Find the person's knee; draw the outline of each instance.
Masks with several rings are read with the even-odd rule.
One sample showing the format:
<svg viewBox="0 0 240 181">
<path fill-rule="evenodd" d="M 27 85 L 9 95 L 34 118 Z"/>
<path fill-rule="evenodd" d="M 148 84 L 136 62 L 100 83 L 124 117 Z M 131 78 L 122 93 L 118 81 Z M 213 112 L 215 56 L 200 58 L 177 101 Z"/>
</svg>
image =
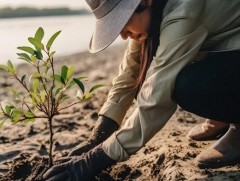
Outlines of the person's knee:
<svg viewBox="0 0 240 181">
<path fill-rule="evenodd" d="M 194 82 L 194 80 L 193 73 L 192 75 L 190 69 L 186 68 L 179 72 L 179 73 L 177 77 L 176 78 L 174 88 L 171 96 L 172 100 L 178 104 L 178 105 L 184 109 L 188 110 L 190 108 L 195 105 L 196 101 L 198 101 L 198 100 L 199 94 L 198 96 L 199 90 L 195 90 L 197 89 L 196 82 Z"/>
<path fill-rule="evenodd" d="M 215 105 L 216 91 L 213 90 L 214 87 L 208 86 L 204 84 L 207 81 L 203 81 L 196 72 L 189 68 L 185 69 L 183 69 L 177 76 L 175 82 L 173 91 L 171 96 L 172 100 L 178 104 L 183 109 L 194 113 L 198 113 L 202 111 L 204 109 L 202 108 L 210 107 L 210 105 Z"/>
<path fill-rule="evenodd" d="M 188 82 L 188 77 L 185 76 L 181 73 L 183 72 L 180 72 L 177 77 L 175 81 L 174 89 L 172 93 L 172 100 L 176 102 L 176 103 L 180 105 L 181 104 L 187 99 L 187 95 L 189 95 L 190 89 L 189 80 Z"/>
</svg>

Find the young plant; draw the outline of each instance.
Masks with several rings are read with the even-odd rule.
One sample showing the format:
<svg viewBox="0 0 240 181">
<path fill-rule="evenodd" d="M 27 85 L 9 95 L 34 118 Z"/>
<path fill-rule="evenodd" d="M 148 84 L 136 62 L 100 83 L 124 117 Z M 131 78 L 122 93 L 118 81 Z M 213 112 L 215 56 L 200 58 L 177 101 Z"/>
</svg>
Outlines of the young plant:
<svg viewBox="0 0 240 181">
<path fill-rule="evenodd" d="M 93 91 L 105 85 L 100 84 L 94 85 L 87 93 L 82 80 L 86 80 L 87 77 L 81 77 L 73 78 L 74 66 L 62 66 L 60 72 L 56 73 L 54 65 L 54 56 L 56 52 L 51 50 L 52 45 L 55 40 L 61 31 L 56 32 L 49 40 L 45 46 L 42 42 L 44 34 L 43 28 L 39 27 L 34 37 L 29 37 L 28 40 L 32 45 L 32 47 L 26 46 L 17 47 L 24 53 L 17 53 L 19 59 L 23 60 L 31 65 L 35 71 L 31 76 L 25 75 L 19 76 L 15 67 L 9 59 L 6 65 L 0 65 L 0 69 L 4 70 L 22 86 L 26 94 L 22 94 L 17 90 L 11 87 L 7 88 L 15 95 L 16 99 L 15 104 L 8 102 L 4 105 L 0 104 L 0 113 L 1 119 L 0 126 L 1 128 L 6 120 L 11 120 L 12 124 L 15 124 L 21 122 L 28 123 L 40 118 L 40 119 L 44 118 L 48 120 L 48 123 L 50 132 L 49 161 L 49 168 L 53 165 L 52 151 L 53 145 L 53 134 L 52 122 L 55 116 L 61 113 L 61 111 L 79 103 L 87 100 L 93 97 Z M 73 97 L 68 95 L 68 90 L 72 88 L 75 84 L 79 87 L 78 94 Z M 63 106 L 63 103 L 70 98 L 74 98 L 75 100 Z"/>
</svg>

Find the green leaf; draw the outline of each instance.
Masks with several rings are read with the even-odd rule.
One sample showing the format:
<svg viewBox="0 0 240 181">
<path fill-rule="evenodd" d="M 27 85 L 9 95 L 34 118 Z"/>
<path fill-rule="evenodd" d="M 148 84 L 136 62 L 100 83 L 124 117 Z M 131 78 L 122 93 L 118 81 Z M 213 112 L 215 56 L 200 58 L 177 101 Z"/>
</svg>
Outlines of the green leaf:
<svg viewBox="0 0 240 181">
<path fill-rule="evenodd" d="M 88 77 L 80 77 L 78 78 L 75 79 L 81 80 L 86 78 Z"/>
<path fill-rule="evenodd" d="M 32 118 L 36 116 L 31 112 L 29 111 L 27 112 L 24 113 L 24 115 L 28 118 Z"/>
<path fill-rule="evenodd" d="M 7 63 L 7 64 L 10 69 L 14 69 L 14 67 L 11 61 L 9 59 Z"/>
<path fill-rule="evenodd" d="M 11 110 L 15 107 L 11 106 L 7 106 L 9 105 L 5 106 L 5 110 L 8 115 L 12 114 L 11 113 Z"/>
<path fill-rule="evenodd" d="M 31 57 L 31 61 L 34 63 L 38 62 L 37 61 L 37 57 L 36 57 L 32 55 Z M 39 58 L 41 58 L 40 56 Z"/>
<path fill-rule="evenodd" d="M 94 86 L 90 89 L 89 93 L 90 93 L 99 88 L 104 86 L 106 85 L 98 84 Z"/>
<path fill-rule="evenodd" d="M 67 81 L 68 67 L 66 66 L 62 66 L 61 71 L 61 77 L 63 78 L 64 82 L 65 85 Z"/>
<path fill-rule="evenodd" d="M 33 122 L 37 119 L 35 118 L 31 118 L 23 120 L 24 123 L 27 124 L 30 122 Z"/>
<path fill-rule="evenodd" d="M 39 103 L 40 101 L 40 100 L 37 95 L 36 93 L 32 92 L 30 92 L 30 94 L 32 97 L 32 102 L 35 103 Z"/>
<path fill-rule="evenodd" d="M 46 78 L 47 76 L 49 79 L 53 77 L 52 75 L 48 74 L 48 72 L 51 67 L 49 66 L 48 65 L 45 69 L 44 73 Z"/>
<path fill-rule="evenodd" d="M 54 54 L 55 56 L 56 51 L 53 51 L 52 53 L 51 51 L 50 58 L 53 58 Z"/>
<path fill-rule="evenodd" d="M 30 82 L 32 78 L 40 78 L 42 76 L 37 72 L 33 73 L 29 78 L 29 82 Z"/>
<path fill-rule="evenodd" d="M 45 73 L 43 73 L 42 77 L 46 84 L 46 82 L 48 82 L 51 77 L 49 77 L 49 75 Z"/>
<path fill-rule="evenodd" d="M 67 72 L 67 81 L 72 77 L 74 69 L 74 66 L 70 66 Z"/>
<path fill-rule="evenodd" d="M 22 100 L 20 98 L 20 93 L 19 93 L 14 89 L 11 87 L 6 88 L 15 95 L 18 100 Z"/>
<path fill-rule="evenodd" d="M 15 108 L 13 110 L 12 117 L 12 121 L 15 123 L 19 121 L 22 116 L 22 112 L 19 110 Z"/>
<path fill-rule="evenodd" d="M 39 27 L 35 35 L 35 38 L 39 40 L 39 41 L 43 41 L 42 40 L 44 36 L 44 31 L 42 27 Z"/>
<path fill-rule="evenodd" d="M 58 88 L 55 93 L 55 96 L 57 96 L 60 92 L 62 89 L 63 88 Z"/>
<path fill-rule="evenodd" d="M 37 107 L 37 102 L 33 96 L 31 96 L 32 100 L 32 103 L 35 108 L 36 109 L 37 109 L 36 105 Z"/>
<path fill-rule="evenodd" d="M 71 88 L 72 86 L 76 84 L 76 83 L 73 79 L 68 86 L 67 89 Z"/>
<path fill-rule="evenodd" d="M 2 128 L 4 123 L 6 120 L 6 119 L 0 122 L 0 130 Z"/>
<path fill-rule="evenodd" d="M 24 82 L 25 80 L 27 75 L 23 75 L 21 79 L 21 82 Z"/>
<path fill-rule="evenodd" d="M 41 76 L 41 74 L 37 72 L 33 74 L 32 77 L 33 78 L 40 78 Z"/>
<path fill-rule="evenodd" d="M 34 51 L 34 55 L 35 55 L 37 59 L 42 60 L 43 59 L 43 55 L 42 55 L 41 51 L 37 50 L 39 51 Z"/>
<path fill-rule="evenodd" d="M 32 74 L 32 78 L 40 78 L 41 76 L 42 75 L 38 72 L 34 72 L 36 73 Z"/>
<path fill-rule="evenodd" d="M 53 43 L 57 37 L 61 32 L 62 31 L 59 31 L 55 33 L 49 40 L 46 46 L 46 47 L 49 52 Z"/>
<path fill-rule="evenodd" d="M 17 53 L 18 57 L 19 55 L 18 59 L 21 59 L 26 61 L 30 63 L 31 63 L 32 60 L 30 59 L 32 58 L 28 57 L 30 56 L 25 53 Z"/>
<path fill-rule="evenodd" d="M 46 94 L 45 92 L 41 92 L 40 95 L 41 99 L 43 103 L 45 102 Z"/>
<path fill-rule="evenodd" d="M 32 119 L 25 119 L 23 120 L 24 124 L 28 124 L 31 120 Z"/>
<path fill-rule="evenodd" d="M 65 81 L 64 80 L 60 75 L 56 74 L 54 76 L 54 80 L 55 80 L 65 85 Z"/>
<path fill-rule="evenodd" d="M 22 50 L 26 52 L 31 54 L 32 56 L 34 53 L 34 49 L 30 47 L 26 46 L 21 46 L 23 47 L 17 47 L 17 49 Z"/>
<path fill-rule="evenodd" d="M 37 79 L 35 79 L 33 83 L 33 92 L 35 92 L 36 93 L 39 87 L 39 80 Z"/>
<path fill-rule="evenodd" d="M 86 93 L 88 94 L 84 95 L 84 100 L 87 100 L 93 97 L 93 94 L 91 93 Z"/>
<path fill-rule="evenodd" d="M 9 68 L 9 71 L 13 73 L 16 73 L 16 69 L 15 68 L 10 60 L 8 60 L 7 64 Z"/>
<path fill-rule="evenodd" d="M 28 40 L 30 43 L 34 45 L 37 50 L 39 50 L 39 51 L 43 49 L 43 46 L 40 40 L 35 38 L 29 37 Z"/>
<path fill-rule="evenodd" d="M 68 89 L 70 88 L 75 84 L 77 83 L 73 80 L 72 80 L 67 88 Z M 80 78 L 76 78 L 74 79 L 81 80 L 86 78 L 88 77 L 78 77 Z"/>
<path fill-rule="evenodd" d="M 8 72 L 9 72 L 9 68 L 8 67 L 4 65 L 0 65 L 0 69 L 2 69 Z"/>
<path fill-rule="evenodd" d="M 82 91 L 84 95 L 85 89 L 83 83 L 79 80 L 74 78 L 73 81 L 75 81 L 75 82 L 79 87 Z"/>
<path fill-rule="evenodd" d="M 61 103 L 62 103 L 66 100 L 72 97 L 67 96 L 63 96 L 60 102 Z"/>
<path fill-rule="evenodd" d="M 11 115 L 12 111 L 12 110 L 14 107 L 15 106 L 7 105 L 6 104 L 5 109 L 7 114 L 10 115 Z"/>
<path fill-rule="evenodd" d="M 55 83 L 53 86 L 52 84 L 49 90 L 49 91 L 53 91 L 54 87 L 55 89 Z"/>
</svg>

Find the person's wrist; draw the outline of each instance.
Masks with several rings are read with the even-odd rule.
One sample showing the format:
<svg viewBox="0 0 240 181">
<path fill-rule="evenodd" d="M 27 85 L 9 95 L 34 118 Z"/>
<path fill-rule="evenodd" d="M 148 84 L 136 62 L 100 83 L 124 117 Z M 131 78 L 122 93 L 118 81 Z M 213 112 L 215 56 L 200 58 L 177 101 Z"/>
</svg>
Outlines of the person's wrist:
<svg viewBox="0 0 240 181">
<path fill-rule="evenodd" d="M 89 165 L 91 168 L 91 172 L 92 170 L 95 176 L 97 174 L 102 170 L 112 166 L 113 165 L 117 163 L 117 162 L 118 161 L 114 160 L 106 154 L 102 147 L 102 143 L 101 143 L 93 149 L 86 153 L 86 160 L 91 160 L 92 162 L 93 163 Z"/>
<path fill-rule="evenodd" d="M 67 156 L 80 155 L 87 152 L 88 151 L 101 143 L 107 139 L 115 131 L 119 128 L 119 126 L 115 121 L 108 117 L 103 115 L 100 115 L 91 133 L 91 134 L 88 139 L 84 141 L 79 145 L 72 151 Z"/>
<path fill-rule="evenodd" d="M 109 117 L 108 117 L 104 115 L 99 115 L 98 120 L 100 122 L 107 122 L 113 125 L 114 128 L 117 129 L 119 128 L 119 126 L 117 122 Z"/>
<path fill-rule="evenodd" d="M 119 128 L 119 126 L 117 122 L 110 118 L 104 115 L 99 115 L 99 116 L 94 128 L 93 127 L 92 133 L 88 140 L 87 141 L 92 144 L 97 145 L 104 141 L 105 140 L 115 131 Z"/>
</svg>

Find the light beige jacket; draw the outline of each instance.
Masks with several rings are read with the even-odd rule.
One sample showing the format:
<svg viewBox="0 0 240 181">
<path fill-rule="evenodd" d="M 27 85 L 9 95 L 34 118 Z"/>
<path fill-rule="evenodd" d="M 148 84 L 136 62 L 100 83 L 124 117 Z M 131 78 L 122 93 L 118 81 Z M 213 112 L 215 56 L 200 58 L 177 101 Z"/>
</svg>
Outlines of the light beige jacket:
<svg viewBox="0 0 240 181">
<path fill-rule="evenodd" d="M 226 51 L 240 49 L 240 0 L 168 0 L 163 12 L 163 17 L 160 29 L 160 44 L 149 68 L 144 82 L 137 97 L 137 107 L 131 116 L 124 123 L 121 128 L 112 134 L 107 140 L 103 142 L 103 149 L 112 159 L 120 161 L 126 160 L 132 154 L 133 154 L 146 144 L 157 132 L 161 130 L 177 109 L 177 105 L 171 98 L 172 93 L 176 76 L 183 67 L 195 60 L 203 53 L 214 51 Z M 120 125 L 134 98 L 135 93 L 130 93 L 129 88 L 134 82 L 138 74 L 140 59 L 139 61 L 140 46 L 138 42 L 131 40 L 130 41 L 124 57 L 119 67 L 119 75 L 112 80 L 113 85 L 106 101 L 98 114 L 110 117 Z"/>
</svg>

